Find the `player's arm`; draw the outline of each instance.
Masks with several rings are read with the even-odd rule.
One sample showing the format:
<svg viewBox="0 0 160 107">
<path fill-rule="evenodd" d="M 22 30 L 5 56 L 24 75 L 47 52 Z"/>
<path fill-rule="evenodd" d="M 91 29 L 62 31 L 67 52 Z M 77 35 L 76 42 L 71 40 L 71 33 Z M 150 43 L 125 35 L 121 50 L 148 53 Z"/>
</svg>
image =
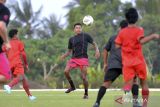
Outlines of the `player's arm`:
<svg viewBox="0 0 160 107">
<path fill-rule="evenodd" d="M 98 44 L 97 46 L 96 42 L 93 42 L 92 44 L 95 50 L 95 57 L 98 59 L 100 57 L 100 53 L 98 48 Z"/>
<path fill-rule="evenodd" d="M 110 49 L 111 51 L 112 41 L 112 37 L 111 37 L 105 46 L 103 50 L 103 71 L 107 71 L 106 70 L 108 66 L 108 56 Z"/>
<path fill-rule="evenodd" d="M 4 42 L 4 43 L 6 50 L 7 50 L 11 48 L 8 37 L 7 32 L 6 24 L 2 21 L 0 21 L 0 35 Z"/>
<path fill-rule="evenodd" d="M 92 47 L 93 45 L 95 52 L 95 56 L 97 60 L 100 56 L 100 54 L 99 49 L 97 44 L 89 34 L 86 34 L 87 40 L 91 45 L 92 43 Z"/>
<path fill-rule="evenodd" d="M 151 35 L 144 37 L 144 36 L 140 38 L 139 37 L 139 42 L 142 44 L 144 44 L 150 41 L 155 39 L 159 39 L 160 37 L 158 34 L 151 34 Z"/>
<path fill-rule="evenodd" d="M 21 51 L 21 54 L 26 68 L 28 69 L 28 64 L 26 54 L 25 50 Z"/>
<path fill-rule="evenodd" d="M 73 49 L 71 48 L 73 48 L 72 39 L 71 37 L 68 42 L 68 51 L 59 58 L 62 60 L 64 59 L 71 54 Z"/>
<path fill-rule="evenodd" d="M 122 35 L 120 31 L 116 38 L 114 42 L 115 42 L 115 47 L 117 48 L 121 48 L 121 46 L 123 42 L 123 40 L 121 36 Z"/>
<path fill-rule="evenodd" d="M 63 60 L 64 59 L 72 53 L 72 49 L 68 49 L 68 51 L 66 53 L 61 56 L 61 60 Z"/>
<path fill-rule="evenodd" d="M 26 54 L 24 47 L 24 46 L 23 42 L 20 42 L 19 47 L 19 52 L 20 50 L 21 57 L 24 63 L 24 65 L 26 68 L 27 70 L 28 68 L 28 64 Z"/>
<path fill-rule="evenodd" d="M 108 52 L 105 48 L 103 51 L 103 71 L 107 71 L 106 70 L 108 66 L 107 59 L 108 61 Z"/>
</svg>

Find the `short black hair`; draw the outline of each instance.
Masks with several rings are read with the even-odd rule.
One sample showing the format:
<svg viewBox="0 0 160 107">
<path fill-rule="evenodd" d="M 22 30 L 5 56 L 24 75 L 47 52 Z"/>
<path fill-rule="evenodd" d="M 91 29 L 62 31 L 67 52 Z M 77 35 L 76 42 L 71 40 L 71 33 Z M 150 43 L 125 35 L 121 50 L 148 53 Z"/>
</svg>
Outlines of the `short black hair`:
<svg viewBox="0 0 160 107">
<path fill-rule="evenodd" d="M 127 20 L 129 24 L 135 24 L 137 22 L 138 18 L 138 13 L 136 9 L 134 8 L 130 8 L 126 11 L 125 15 L 126 19 Z"/>
<path fill-rule="evenodd" d="M 13 36 L 15 35 L 19 32 L 18 31 L 17 29 L 11 29 L 9 32 L 9 37 L 11 38 L 15 37 Z"/>
<path fill-rule="evenodd" d="M 121 29 L 122 29 L 128 26 L 128 22 L 126 20 L 122 20 L 119 25 Z"/>
<path fill-rule="evenodd" d="M 82 26 L 82 24 L 80 23 L 75 23 L 74 26 L 75 29 L 75 26 L 79 25 Z"/>
</svg>

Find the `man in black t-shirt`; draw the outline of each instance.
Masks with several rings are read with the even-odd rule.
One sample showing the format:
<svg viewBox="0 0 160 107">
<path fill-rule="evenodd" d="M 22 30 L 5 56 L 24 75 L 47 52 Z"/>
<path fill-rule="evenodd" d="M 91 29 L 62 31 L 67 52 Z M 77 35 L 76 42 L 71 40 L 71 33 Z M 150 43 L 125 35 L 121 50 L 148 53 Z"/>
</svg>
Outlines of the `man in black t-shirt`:
<svg viewBox="0 0 160 107">
<path fill-rule="evenodd" d="M 82 32 L 82 25 L 80 23 L 76 23 L 74 26 L 74 28 L 75 36 L 74 36 L 69 39 L 68 48 L 68 52 L 66 52 L 63 56 L 62 54 L 61 59 L 65 59 L 65 57 L 69 56 L 72 52 L 72 57 L 68 62 L 64 71 L 66 77 L 70 84 L 70 88 L 66 91 L 64 92 L 66 93 L 70 93 L 70 92 L 75 90 L 76 89 L 72 80 L 70 76 L 70 74 L 69 74 L 71 69 L 79 67 L 81 71 L 81 74 L 83 81 L 85 91 L 84 96 L 83 98 L 86 99 L 88 98 L 88 81 L 86 77 L 87 75 L 87 69 L 88 65 L 89 65 L 87 52 L 88 44 L 89 43 L 93 45 L 95 49 L 95 56 L 97 59 L 100 55 L 98 47 L 96 43 L 95 43 L 90 35 L 86 33 Z"/>
<path fill-rule="evenodd" d="M 3 4 L 7 1 L 5 0 L 0 0 L 0 83 L 5 82 L 6 82 L 7 79 L 10 79 L 10 74 L 9 63 L 3 51 L 6 50 L 10 49 L 11 47 L 9 43 L 7 32 L 7 30 L 6 26 L 8 25 L 10 16 L 10 12 L 9 9 Z M 6 48 L 3 48 L 4 47 Z"/>
<path fill-rule="evenodd" d="M 104 70 L 105 71 L 104 82 L 102 86 L 100 88 L 98 93 L 96 103 L 92 106 L 95 107 L 100 107 L 100 102 L 106 92 L 107 88 L 111 87 L 110 86 L 116 79 L 117 78 L 122 74 L 122 65 L 121 50 L 120 48 L 116 48 L 115 46 L 115 42 L 114 42 L 117 36 L 112 36 L 109 40 L 104 48 L 103 54 Z M 132 90 L 133 98 L 136 99 L 138 98 L 138 87 L 137 82 L 135 77 L 135 83 L 132 88 Z M 124 21 L 121 21 L 120 25 L 121 29 L 122 29 L 128 26 L 128 25 L 127 21 L 123 20 Z M 139 107 L 139 105 L 136 101 L 133 105 L 133 107 Z M 110 54 L 108 57 L 109 52 Z"/>
</svg>

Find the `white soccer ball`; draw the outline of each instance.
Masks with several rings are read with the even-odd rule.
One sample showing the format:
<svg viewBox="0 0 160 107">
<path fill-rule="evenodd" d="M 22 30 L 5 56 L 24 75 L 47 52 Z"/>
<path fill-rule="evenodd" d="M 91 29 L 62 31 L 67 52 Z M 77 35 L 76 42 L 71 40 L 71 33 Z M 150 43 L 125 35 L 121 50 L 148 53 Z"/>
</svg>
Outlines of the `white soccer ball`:
<svg viewBox="0 0 160 107">
<path fill-rule="evenodd" d="M 93 24 L 94 20 L 92 16 L 88 15 L 86 16 L 84 16 L 83 21 L 83 22 L 85 25 L 89 25 Z"/>
</svg>

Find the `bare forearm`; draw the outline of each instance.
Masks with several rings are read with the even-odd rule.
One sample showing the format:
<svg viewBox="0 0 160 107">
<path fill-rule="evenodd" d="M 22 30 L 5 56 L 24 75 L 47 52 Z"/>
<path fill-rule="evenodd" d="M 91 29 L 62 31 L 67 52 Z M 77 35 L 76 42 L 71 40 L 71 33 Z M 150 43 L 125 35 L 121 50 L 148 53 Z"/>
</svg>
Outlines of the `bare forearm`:
<svg viewBox="0 0 160 107">
<path fill-rule="evenodd" d="M 104 64 L 107 64 L 108 54 L 108 53 L 104 48 L 103 53 L 103 60 Z"/>
<path fill-rule="evenodd" d="M 152 34 L 150 35 L 145 37 L 139 40 L 141 44 L 144 44 L 154 39 L 159 38 L 159 35 L 157 34 Z"/>
<path fill-rule="evenodd" d="M 69 56 L 72 52 L 72 50 L 68 50 L 63 56 L 65 57 Z"/>
<path fill-rule="evenodd" d="M 25 65 L 28 65 L 27 60 L 26 54 L 24 50 L 23 52 L 21 52 L 23 60 Z"/>
<path fill-rule="evenodd" d="M 93 42 L 93 46 L 95 50 L 95 51 L 99 51 L 98 46 L 95 42 Z"/>
<path fill-rule="evenodd" d="M 121 48 L 121 45 L 115 43 L 115 47 L 117 48 Z"/>
<path fill-rule="evenodd" d="M 7 30 L 6 26 L 4 22 L 0 22 L 0 35 L 4 42 L 9 42 L 7 34 Z"/>
</svg>

